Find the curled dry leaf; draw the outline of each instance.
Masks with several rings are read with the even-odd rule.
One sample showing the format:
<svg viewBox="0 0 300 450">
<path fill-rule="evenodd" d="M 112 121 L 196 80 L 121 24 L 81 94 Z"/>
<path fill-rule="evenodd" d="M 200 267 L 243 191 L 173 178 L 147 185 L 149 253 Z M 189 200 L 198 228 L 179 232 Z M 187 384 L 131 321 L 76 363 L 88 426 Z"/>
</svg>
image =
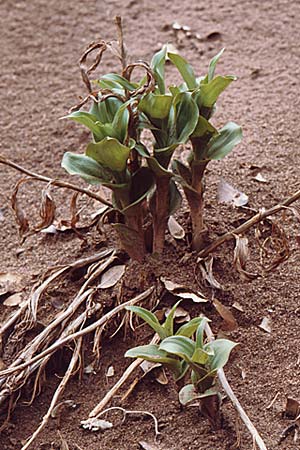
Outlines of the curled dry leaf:
<svg viewBox="0 0 300 450">
<path fill-rule="evenodd" d="M 197 291 L 194 291 L 182 285 L 173 282 L 161 276 L 161 280 L 167 291 L 168 291 L 175 296 L 176 296 L 183 299 L 191 299 L 193 302 L 198 303 L 206 302 L 208 301 L 201 292 Z"/>
<path fill-rule="evenodd" d="M 270 226 L 271 223 L 271 235 L 264 239 L 263 243 L 261 245 L 261 266 L 265 272 L 271 272 L 275 270 L 280 264 L 289 258 L 290 254 L 289 243 L 288 238 L 283 228 L 277 223 L 269 217 L 266 221 Z"/>
<path fill-rule="evenodd" d="M 3 305 L 11 307 L 18 306 L 21 304 L 22 300 L 22 293 L 15 293 L 8 297 L 3 301 Z"/>
<path fill-rule="evenodd" d="M 112 287 L 117 284 L 117 282 L 121 279 L 124 274 L 126 266 L 127 265 L 117 265 L 115 266 L 114 266 L 109 269 L 102 275 L 100 284 L 96 287 L 99 289 L 106 289 Z"/>
<path fill-rule="evenodd" d="M 184 239 L 185 235 L 185 232 L 183 228 L 172 215 L 169 219 L 168 222 L 168 228 L 171 235 L 174 239 L 178 239 L 179 240 Z"/>
<path fill-rule="evenodd" d="M 113 424 L 110 422 L 105 420 L 94 418 L 89 418 L 89 419 L 81 421 L 81 427 L 85 429 L 89 430 L 93 432 L 100 431 L 104 431 L 113 427 Z"/>
<path fill-rule="evenodd" d="M 51 413 L 51 417 L 54 418 L 58 418 L 61 414 L 63 409 L 67 408 L 70 409 L 75 409 L 77 406 L 77 404 L 72 400 L 67 399 L 58 403 L 53 409 Z"/>
<path fill-rule="evenodd" d="M 86 374 L 96 374 L 96 372 L 93 365 L 91 364 L 87 365 L 89 366 L 84 367 L 83 372 Z"/>
<path fill-rule="evenodd" d="M 262 321 L 259 326 L 262 330 L 268 333 L 271 333 L 271 319 L 267 317 L 264 317 L 262 320 Z"/>
<path fill-rule="evenodd" d="M 248 202 L 248 196 L 244 193 L 238 190 L 225 181 L 226 180 L 221 179 L 218 186 L 218 202 L 221 203 L 230 203 L 235 206 L 238 207 L 246 205 Z"/>
<path fill-rule="evenodd" d="M 206 259 L 200 258 L 197 259 L 202 276 L 203 279 L 207 281 L 209 285 L 213 288 L 223 290 L 223 286 L 217 281 L 213 274 L 213 256 L 209 255 Z"/>
<path fill-rule="evenodd" d="M 231 331 L 235 330 L 238 326 L 237 322 L 234 316 L 230 310 L 225 306 L 217 299 L 213 299 L 213 305 L 214 305 L 217 311 L 224 321 L 226 326 L 222 328 L 225 329 L 229 331 Z"/>
<path fill-rule="evenodd" d="M 246 265 L 249 257 L 249 253 L 248 240 L 246 237 L 242 237 L 238 235 L 235 235 L 236 243 L 234 251 L 234 258 L 233 262 L 234 266 L 240 275 L 242 279 L 254 279 L 258 277 L 258 274 L 251 273 L 246 270 Z"/>
<path fill-rule="evenodd" d="M 36 233 L 37 232 L 45 228 L 48 228 L 53 222 L 55 218 L 56 205 L 52 198 L 50 194 L 50 190 L 51 186 L 50 183 L 42 192 L 42 199 L 39 212 L 40 216 L 42 220 L 35 228 Z"/>
</svg>

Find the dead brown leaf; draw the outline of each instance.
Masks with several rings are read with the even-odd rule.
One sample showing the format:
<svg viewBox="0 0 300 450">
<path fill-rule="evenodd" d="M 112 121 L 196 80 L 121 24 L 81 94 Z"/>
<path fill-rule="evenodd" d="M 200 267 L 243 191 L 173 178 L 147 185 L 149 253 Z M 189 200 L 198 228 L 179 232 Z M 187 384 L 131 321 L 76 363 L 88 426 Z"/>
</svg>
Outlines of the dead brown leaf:
<svg viewBox="0 0 300 450">
<path fill-rule="evenodd" d="M 24 236 L 29 230 L 29 222 L 23 210 L 20 205 L 17 197 L 20 186 L 29 180 L 29 178 L 21 178 L 15 186 L 11 197 L 11 205 L 13 210 L 15 214 L 16 221 L 18 225 L 19 229 L 19 235 L 22 241 Z"/>
<path fill-rule="evenodd" d="M 242 237 L 238 235 L 235 235 L 236 243 L 234 251 L 234 257 L 233 262 L 234 266 L 240 275 L 242 279 L 254 279 L 258 277 L 258 274 L 248 272 L 246 269 L 246 266 L 249 256 L 248 240 L 246 237 Z"/>
<path fill-rule="evenodd" d="M 99 289 L 106 289 L 114 286 L 121 279 L 124 274 L 126 266 L 127 265 L 117 265 L 112 267 L 105 272 L 104 273 L 101 278 L 100 284 L 96 287 Z"/>
<path fill-rule="evenodd" d="M 237 322 L 234 316 L 230 310 L 217 299 L 215 298 L 213 301 L 213 305 L 214 305 L 217 311 L 224 321 L 225 323 L 223 329 L 227 329 L 225 330 L 231 331 L 235 330 L 238 326 Z"/>
<path fill-rule="evenodd" d="M 40 223 L 36 226 L 34 230 L 37 232 L 43 230 L 41 229 L 47 228 L 52 224 L 55 218 L 55 216 L 56 206 L 54 201 L 50 194 L 51 184 L 49 184 L 42 192 L 42 199 L 39 212 L 41 219 L 42 219 Z"/>
<path fill-rule="evenodd" d="M 213 274 L 213 255 L 212 257 L 211 255 L 204 259 L 202 258 L 198 258 L 197 261 L 199 264 L 199 268 L 201 272 L 203 279 L 207 281 L 210 286 L 216 289 L 218 289 L 223 290 L 223 286 L 217 281 Z"/>
<path fill-rule="evenodd" d="M 22 276 L 19 274 L 11 272 L 4 272 L 0 273 L 0 296 L 15 292 L 20 289 L 21 279 L 22 281 Z"/>
</svg>

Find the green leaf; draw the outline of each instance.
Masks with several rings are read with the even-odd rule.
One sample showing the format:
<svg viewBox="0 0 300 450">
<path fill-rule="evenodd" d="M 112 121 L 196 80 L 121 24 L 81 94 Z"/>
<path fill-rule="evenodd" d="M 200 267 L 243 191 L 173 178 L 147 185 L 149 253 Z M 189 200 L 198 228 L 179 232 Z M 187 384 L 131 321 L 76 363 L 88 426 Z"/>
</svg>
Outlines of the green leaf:
<svg viewBox="0 0 300 450">
<path fill-rule="evenodd" d="M 196 88 L 197 88 L 197 84 L 196 79 L 193 68 L 192 67 L 184 58 L 177 54 L 168 52 L 168 57 L 177 68 L 181 75 L 184 81 L 186 82 L 188 89 L 192 90 Z"/>
<path fill-rule="evenodd" d="M 141 358 L 148 361 L 159 363 L 166 365 L 173 371 L 178 375 L 181 371 L 181 362 L 173 358 L 168 357 L 167 353 L 159 349 L 158 345 L 154 344 L 149 344 L 147 345 L 139 346 L 128 350 L 125 354 L 125 357 L 137 358 Z"/>
<path fill-rule="evenodd" d="M 198 118 L 197 124 L 191 136 L 191 138 L 203 137 L 206 135 L 212 137 L 213 135 L 218 133 L 217 129 L 206 119 L 203 116 L 199 115 Z"/>
<path fill-rule="evenodd" d="M 101 133 L 101 131 L 97 125 L 98 120 L 97 116 L 91 113 L 82 111 L 76 111 L 62 118 L 68 118 L 73 120 L 85 126 L 91 131 L 92 131 L 97 141 L 98 140 L 102 139 L 106 136 Z"/>
<path fill-rule="evenodd" d="M 167 317 L 163 325 L 164 328 L 166 332 L 167 336 L 172 336 L 174 333 L 174 316 L 177 308 L 181 301 L 180 299 L 179 301 L 174 304 Z"/>
<path fill-rule="evenodd" d="M 225 157 L 235 146 L 241 142 L 242 138 L 242 128 L 233 122 L 228 122 L 220 131 L 219 129 L 219 134 L 211 139 L 208 144 L 207 157 L 208 159 L 219 160 Z"/>
<path fill-rule="evenodd" d="M 168 117 L 173 98 L 170 94 L 158 95 L 153 93 L 149 93 L 144 96 L 140 102 L 138 107 L 140 111 L 144 113 L 151 119 L 163 119 Z"/>
<path fill-rule="evenodd" d="M 201 323 L 203 319 L 202 317 L 196 317 L 192 319 L 187 323 L 183 325 L 177 330 L 176 335 L 190 337 L 194 334 L 198 327 Z"/>
<path fill-rule="evenodd" d="M 175 143 L 163 148 L 155 148 L 154 151 L 154 156 L 156 160 L 157 158 L 158 163 L 166 170 L 168 166 L 171 158 L 175 150 L 178 146 L 178 143 Z"/>
<path fill-rule="evenodd" d="M 210 396 L 217 395 L 217 392 L 213 389 L 209 389 L 207 390 L 203 393 L 198 392 L 196 388 L 193 384 L 187 384 L 180 390 L 179 395 L 179 401 L 182 405 L 186 405 L 191 402 L 202 398 Z"/>
<path fill-rule="evenodd" d="M 204 332 L 206 324 L 210 321 L 205 317 L 203 317 L 201 322 L 199 324 L 196 334 L 196 348 L 198 348 L 203 349 L 204 341 Z"/>
<path fill-rule="evenodd" d="M 209 362 L 210 370 L 214 371 L 218 370 L 224 367 L 228 360 L 231 352 L 234 347 L 238 345 L 238 344 L 226 339 L 218 339 L 204 345 L 203 349 L 208 352 L 212 352 L 215 354 L 211 358 Z"/>
<path fill-rule="evenodd" d="M 170 144 L 175 143 L 180 144 L 184 144 L 188 139 L 193 132 L 197 124 L 199 114 L 197 105 L 193 98 L 191 94 L 187 92 L 183 92 L 176 95 L 171 106 L 168 121 L 168 125 Z"/>
<path fill-rule="evenodd" d="M 141 307 L 135 306 L 127 306 L 126 309 L 133 312 L 139 316 L 141 318 L 157 333 L 162 340 L 166 338 L 167 336 L 165 330 L 161 324 L 159 322 L 156 316 L 151 312 Z"/>
<path fill-rule="evenodd" d="M 165 83 L 164 79 L 165 73 L 165 65 L 167 50 L 167 46 L 163 46 L 163 48 L 153 56 L 150 66 L 154 73 L 155 77 L 159 90 L 161 94 L 165 94 Z"/>
<path fill-rule="evenodd" d="M 105 167 L 107 167 L 114 171 L 120 172 L 126 170 L 126 165 L 130 152 L 130 148 L 125 146 L 118 141 L 114 138 L 107 137 L 101 141 L 97 143 L 92 143 L 88 144 L 86 151 L 86 155 L 92 158 L 98 162 Z"/>
<path fill-rule="evenodd" d="M 104 81 L 104 83 L 110 82 L 115 84 L 111 84 L 111 87 L 114 86 L 117 88 L 122 88 L 126 90 L 132 91 L 136 89 L 138 85 L 130 82 L 125 78 L 115 73 L 110 73 L 105 75 L 100 78 L 99 83 L 100 87 L 102 87 L 101 85 L 101 81 Z"/>
<path fill-rule="evenodd" d="M 130 102 L 126 102 L 120 107 L 115 115 L 114 119 L 112 123 L 113 134 L 111 134 L 111 137 L 113 137 L 117 138 L 120 142 L 124 142 L 127 137 L 128 133 L 128 127 L 130 115 L 128 109 Z"/>
<path fill-rule="evenodd" d="M 209 359 L 209 358 L 211 355 L 207 352 L 200 348 L 196 348 L 194 353 L 192 357 L 192 361 L 195 363 L 202 365 L 205 365 Z"/>
<path fill-rule="evenodd" d="M 180 336 L 176 335 L 177 336 L 171 336 L 164 339 L 161 343 L 159 348 L 171 354 L 178 356 L 188 362 L 190 362 L 195 349 L 195 343 L 190 339 L 184 336 Z"/>
<path fill-rule="evenodd" d="M 94 114 L 98 119 L 101 123 L 112 123 L 113 120 L 116 114 L 119 109 L 123 104 L 121 100 L 117 98 L 112 96 L 113 97 L 106 98 L 105 100 L 97 102 L 93 102 L 92 107 L 91 105 L 90 113 Z"/>
<path fill-rule="evenodd" d="M 210 61 L 208 73 L 207 77 L 207 81 L 210 82 L 214 77 L 214 76 L 216 65 L 217 64 L 225 49 L 224 47 L 215 57 L 213 57 L 211 61 Z"/>
<path fill-rule="evenodd" d="M 197 95 L 197 103 L 200 108 L 202 107 L 211 108 L 217 100 L 219 96 L 227 87 L 232 81 L 236 80 L 236 77 L 232 76 L 218 76 L 206 84 L 201 84 L 199 89 L 199 93 Z"/>
<path fill-rule="evenodd" d="M 111 181 L 112 175 L 97 162 L 93 159 L 85 155 L 78 155 L 70 152 L 66 152 L 63 157 L 61 165 L 69 174 L 74 175 L 78 175 L 86 181 L 91 184 L 98 184 Z"/>
</svg>

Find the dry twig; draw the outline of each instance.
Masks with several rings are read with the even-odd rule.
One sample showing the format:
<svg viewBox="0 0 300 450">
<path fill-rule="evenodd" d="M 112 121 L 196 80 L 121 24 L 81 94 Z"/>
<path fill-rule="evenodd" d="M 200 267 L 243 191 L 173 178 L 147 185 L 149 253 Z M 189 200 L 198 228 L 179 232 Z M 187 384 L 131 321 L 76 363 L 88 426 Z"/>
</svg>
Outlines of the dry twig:
<svg viewBox="0 0 300 450">
<path fill-rule="evenodd" d="M 25 168 L 17 164 L 1 155 L 0 156 L 0 163 L 11 167 L 27 175 L 33 179 L 44 182 L 49 183 L 54 186 L 65 188 L 82 193 L 110 207 L 114 207 L 111 203 L 98 194 L 93 192 L 88 189 L 82 188 L 76 185 L 57 179 L 52 179 L 42 175 L 40 175 Z"/>
<path fill-rule="evenodd" d="M 294 202 L 300 199 L 300 189 L 293 194 L 282 202 L 268 209 L 262 208 L 261 207 L 260 211 L 251 218 L 242 224 L 231 231 L 226 233 L 219 237 L 209 245 L 199 252 L 199 256 L 203 258 L 213 251 L 222 244 L 227 241 L 235 238 L 235 235 L 243 234 L 250 229 L 250 228 L 269 216 L 273 215 L 285 209 Z"/>
</svg>

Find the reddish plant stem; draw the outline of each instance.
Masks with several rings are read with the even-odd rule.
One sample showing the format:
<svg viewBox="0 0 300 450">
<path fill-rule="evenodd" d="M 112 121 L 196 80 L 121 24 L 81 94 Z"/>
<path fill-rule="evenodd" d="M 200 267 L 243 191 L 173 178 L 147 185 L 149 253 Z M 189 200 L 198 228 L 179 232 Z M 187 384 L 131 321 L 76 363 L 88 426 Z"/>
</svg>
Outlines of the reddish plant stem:
<svg viewBox="0 0 300 450">
<path fill-rule="evenodd" d="M 153 224 L 153 253 L 161 254 L 163 251 L 165 239 L 165 233 L 167 226 L 169 214 L 169 177 L 156 177 L 156 189 L 154 201 Z"/>
</svg>

